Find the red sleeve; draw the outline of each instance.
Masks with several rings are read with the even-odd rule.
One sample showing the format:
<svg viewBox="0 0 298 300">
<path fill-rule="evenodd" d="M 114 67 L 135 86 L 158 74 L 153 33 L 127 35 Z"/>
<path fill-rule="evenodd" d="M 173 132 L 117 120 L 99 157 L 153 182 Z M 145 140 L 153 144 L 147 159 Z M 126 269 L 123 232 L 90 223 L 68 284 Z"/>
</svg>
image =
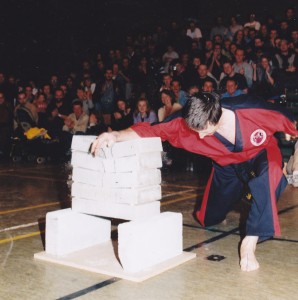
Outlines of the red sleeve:
<svg viewBox="0 0 298 300">
<path fill-rule="evenodd" d="M 185 122 L 183 118 L 177 118 L 172 121 L 151 126 L 149 123 L 140 123 L 136 124 L 131 127 L 139 136 L 144 137 L 160 137 L 164 141 L 169 141 L 171 145 L 175 147 L 182 148 L 188 151 L 198 154 L 204 155 L 210 157 L 221 155 L 224 150 L 222 144 L 218 140 L 213 137 L 205 137 L 204 139 L 200 139 L 198 133 L 190 129 Z"/>
</svg>

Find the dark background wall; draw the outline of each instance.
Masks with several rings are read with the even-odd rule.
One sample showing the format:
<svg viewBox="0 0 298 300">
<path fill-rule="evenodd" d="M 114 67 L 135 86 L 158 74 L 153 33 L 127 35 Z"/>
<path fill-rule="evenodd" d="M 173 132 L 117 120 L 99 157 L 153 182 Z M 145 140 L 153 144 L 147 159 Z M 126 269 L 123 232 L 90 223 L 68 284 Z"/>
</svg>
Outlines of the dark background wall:
<svg viewBox="0 0 298 300">
<path fill-rule="evenodd" d="M 170 21 L 174 19 L 181 23 L 186 21 L 190 17 L 197 19 L 202 31 L 207 33 L 216 15 L 223 15 L 227 22 L 229 16 L 237 14 L 243 21 L 247 20 L 247 16 L 250 11 L 255 11 L 259 19 L 263 20 L 267 15 L 273 15 L 278 19 L 283 17 L 285 8 L 289 6 L 297 6 L 296 1 L 286 0 L 281 1 L 241 0 L 228 0 L 222 1 L 204 0 L 153 0 L 149 1 L 141 0 L 112 0 L 108 1 L 94 0 L 77 1 L 63 0 L 10 0 L 1 2 L 0 19 L 0 68 L 18 75 L 39 77 L 46 73 L 71 67 L 84 56 L 94 53 L 99 49 L 120 45 L 127 33 L 136 33 L 142 31 L 149 32 L 153 30 L 157 24 L 168 25 Z"/>
</svg>

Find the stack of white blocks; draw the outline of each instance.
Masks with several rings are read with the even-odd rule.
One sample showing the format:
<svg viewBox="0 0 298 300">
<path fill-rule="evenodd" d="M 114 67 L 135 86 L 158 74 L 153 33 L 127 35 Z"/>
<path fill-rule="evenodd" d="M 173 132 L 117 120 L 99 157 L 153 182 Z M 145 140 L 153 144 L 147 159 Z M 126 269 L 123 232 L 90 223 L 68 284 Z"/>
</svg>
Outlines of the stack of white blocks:
<svg viewBox="0 0 298 300">
<path fill-rule="evenodd" d="M 182 254 L 182 214 L 169 212 L 160 213 L 161 185 L 161 173 L 159 169 L 162 165 L 161 155 L 162 147 L 160 138 L 146 138 L 117 143 L 111 148 L 104 148 L 99 155 L 94 157 L 88 153 L 90 145 L 94 140 L 94 136 L 74 136 L 72 144 L 72 164 L 73 168 L 72 185 L 72 208 L 48 213 L 46 219 L 46 256 L 62 258 L 75 252 L 108 242 L 111 238 L 111 221 L 100 217 L 118 218 L 131 221 L 118 225 L 118 253 L 121 264 L 125 272 L 135 273 L 148 269 Z"/>
</svg>

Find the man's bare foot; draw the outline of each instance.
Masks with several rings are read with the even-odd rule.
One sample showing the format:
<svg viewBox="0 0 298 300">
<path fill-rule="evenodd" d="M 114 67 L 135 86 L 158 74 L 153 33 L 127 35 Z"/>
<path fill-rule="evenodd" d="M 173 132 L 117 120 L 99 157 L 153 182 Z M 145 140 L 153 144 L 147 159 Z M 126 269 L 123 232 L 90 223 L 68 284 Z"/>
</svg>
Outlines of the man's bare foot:
<svg viewBox="0 0 298 300">
<path fill-rule="evenodd" d="M 258 240 L 258 236 L 246 236 L 243 240 L 241 244 L 240 253 L 240 266 L 242 271 L 246 271 L 247 272 L 256 270 L 259 268 L 259 264 L 257 260 L 255 255 L 256 245 Z"/>
</svg>

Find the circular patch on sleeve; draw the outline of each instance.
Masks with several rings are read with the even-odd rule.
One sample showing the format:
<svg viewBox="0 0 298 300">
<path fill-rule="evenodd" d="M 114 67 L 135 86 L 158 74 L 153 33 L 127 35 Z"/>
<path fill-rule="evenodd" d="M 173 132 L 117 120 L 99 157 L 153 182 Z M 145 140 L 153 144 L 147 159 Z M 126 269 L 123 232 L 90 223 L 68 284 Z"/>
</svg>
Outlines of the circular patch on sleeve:
<svg viewBox="0 0 298 300">
<path fill-rule="evenodd" d="M 259 146 L 265 142 L 267 136 L 265 131 L 261 129 L 258 129 L 256 130 L 252 133 L 250 137 L 250 142 L 251 140 L 252 145 L 257 146 Z"/>
</svg>

